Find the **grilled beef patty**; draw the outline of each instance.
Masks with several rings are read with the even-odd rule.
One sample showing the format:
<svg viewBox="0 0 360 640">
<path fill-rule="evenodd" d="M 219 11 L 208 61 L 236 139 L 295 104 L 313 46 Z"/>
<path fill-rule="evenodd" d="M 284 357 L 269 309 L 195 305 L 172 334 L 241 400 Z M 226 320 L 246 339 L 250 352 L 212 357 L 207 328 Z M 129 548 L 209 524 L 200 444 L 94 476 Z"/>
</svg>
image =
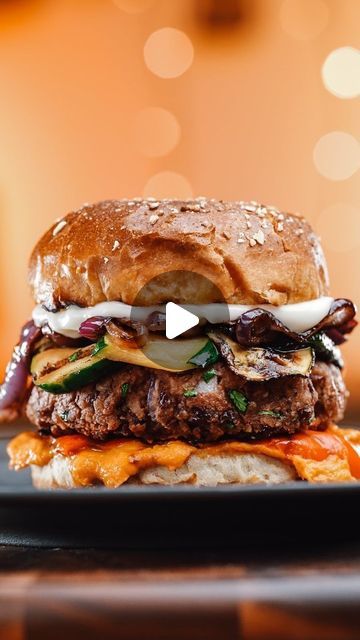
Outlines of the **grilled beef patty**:
<svg viewBox="0 0 360 640">
<path fill-rule="evenodd" d="M 111 436 L 137 437 L 149 442 L 165 441 L 179 438 L 191 442 L 210 442 L 225 437 L 242 439 L 252 437 L 263 437 L 281 434 L 291 434 L 312 424 L 315 418 L 325 426 L 330 421 L 342 420 L 345 405 L 346 391 L 340 370 L 332 364 L 316 362 L 310 378 L 294 376 L 258 383 L 247 382 L 235 374 L 223 363 L 215 364 L 216 375 L 207 382 L 203 378 L 203 372 L 197 369 L 181 374 L 126 365 L 115 374 L 74 392 L 58 395 L 53 395 L 37 387 L 33 387 L 27 406 L 27 416 L 44 434 L 49 433 L 56 436 L 77 432 L 101 441 Z M 246 397 L 232 394 L 233 389 Z"/>
</svg>

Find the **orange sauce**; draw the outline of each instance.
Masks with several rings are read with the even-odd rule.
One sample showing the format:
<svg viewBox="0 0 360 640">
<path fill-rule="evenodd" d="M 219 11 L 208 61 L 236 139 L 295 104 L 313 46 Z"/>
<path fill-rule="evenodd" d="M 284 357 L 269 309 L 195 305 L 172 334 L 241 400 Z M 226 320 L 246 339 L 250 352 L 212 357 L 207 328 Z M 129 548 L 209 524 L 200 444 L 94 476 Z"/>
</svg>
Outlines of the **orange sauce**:
<svg viewBox="0 0 360 640">
<path fill-rule="evenodd" d="M 340 439 L 341 439 L 346 448 L 347 452 L 347 457 L 351 473 L 354 478 L 360 479 L 360 430 L 354 429 L 340 428 L 334 425 L 329 429 Z"/>
<path fill-rule="evenodd" d="M 144 469 L 156 466 L 165 466 L 172 471 L 181 467 L 193 453 L 205 457 L 210 455 L 246 453 L 255 453 L 277 458 L 294 465 L 300 477 L 312 481 L 360 479 L 360 432 L 353 430 L 344 430 L 332 425 L 325 431 L 309 431 L 282 438 L 274 438 L 253 442 L 228 441 L 196 447 L 180 441 L 173 441 L 161 444 L 147 445 L 136 439 L 115 439 L 102 443 L 80 435 L 62 436 L 58 438 L 40 436 L 32 432 L 20 434 L 9 443 L 8 450 L 11 466 L 17 470 L 30 465 L 44 466 L 55 456 L 60 455 L 71 459 L 73 477 L 79 486 L 87 486 L 100 481 L 108 487 L 119 486 Z M 356 442 L 359 446 L 359 453 L 355 446 Z"/>
<path fill-rule="evenodd" d="M 296 434 L 287 438 L 276 438 L 270 439 L 267 443 L 268 447 L 273 447 L 283 453 L 285 457 L 289 459 L 294 455 L 298 455 L 305 458 L 320 461 L 333 454 L 343 458 L 346 457 L 346 452 L 344 449 L 344 443 L 335 435 L 325 431 L 309 431 Z"/>
</svg>

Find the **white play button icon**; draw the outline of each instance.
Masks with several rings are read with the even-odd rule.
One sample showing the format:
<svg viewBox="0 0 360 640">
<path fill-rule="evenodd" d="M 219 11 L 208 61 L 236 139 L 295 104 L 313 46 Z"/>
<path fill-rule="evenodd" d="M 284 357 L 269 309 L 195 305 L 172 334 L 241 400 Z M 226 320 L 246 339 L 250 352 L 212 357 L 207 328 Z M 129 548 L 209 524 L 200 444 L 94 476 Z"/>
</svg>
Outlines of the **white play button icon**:
<svg viewBox="0 0 360 640">
<path fill-rule="evenodd" d="M 174 303 L 170 302 L 166 304 L 166 337 L 169 339 L 173 339 L 199 324 L 199 318 L 182 307 Z"/>
</svg>

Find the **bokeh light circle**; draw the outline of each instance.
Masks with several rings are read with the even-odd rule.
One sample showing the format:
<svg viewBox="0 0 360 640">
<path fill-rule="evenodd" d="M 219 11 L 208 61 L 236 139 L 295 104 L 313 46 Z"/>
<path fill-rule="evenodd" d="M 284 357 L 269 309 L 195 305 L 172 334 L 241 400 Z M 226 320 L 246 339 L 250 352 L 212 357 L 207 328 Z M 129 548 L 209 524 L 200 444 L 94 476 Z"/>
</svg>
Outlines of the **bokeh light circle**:
<svg viewBox="0 0 360 640">
<path fill-rule="evenodd" d="M 191 65 L 193 61 L 194 53 L 192 42 L 184 32 L 174 28 L 166 27 L 152 33 L 147 40 L 144 47 L 144 57 L 146 65 L 151 72 L 160 77 L 166 79 L 174 78 L 182 75 Z"/>
<path fill-rule="evenodd" d="M 320 34 L 327 26 L 329 12 L 324 0 L 283 0 L 280 11 L 280 20 L 283 30 L 291 36 L 299 40 L 309 40 L 314 38 Z"/>
<path fill-rule="evenodd" d="M 318 231 L 321 236 L 324 248 L 339 252 L 345 252 L 353 250 L 360 246 L 360 208 L 350 203 L 337 202 L 324 209 L 318 217 L 316 225 Z"/>
<path fill-rule="evenodd" d="M 360 167 L 360 143 L 355 137 L 348 133 L 340 131 L 333 131 L 321 137 L 315 146 L 313 156 L 315 165 L 319 173 L 331 181 L 344 180 L 352 176 Z"/>
<path fill-rule="evenodd" d="M 182 199 L 191 198 L 193 194 L 191 186 L 189 182 L 182 174 L 171 171 L 162 171 L 152 176 L 145 185 L 143 193 L 144 197 L 149 197 L 153 196 L 157 198 L 177 198 Z"/>
<path fill-rule="evenodd" d="M 175 116 L 170 112 L 165 109 L 158 107 L 148 107 L 138 112 L 135 121 L 135 136 L 137 145 L 139 149 L 145 156 L 152 157 L 159 157 L 167 154 L 175 148 L 179 141 L 181 132 L 180 126 Z"/>
<path fill-rule="evenodd" d="M 331 52 L 327 57 L 322 68 L 322 79 L 327 90 L 339 98 L 346 99 L 354 98 L 360 95 L 360 50 L 353 47 L 348 46 L 339 48 Z"/>
</svg>

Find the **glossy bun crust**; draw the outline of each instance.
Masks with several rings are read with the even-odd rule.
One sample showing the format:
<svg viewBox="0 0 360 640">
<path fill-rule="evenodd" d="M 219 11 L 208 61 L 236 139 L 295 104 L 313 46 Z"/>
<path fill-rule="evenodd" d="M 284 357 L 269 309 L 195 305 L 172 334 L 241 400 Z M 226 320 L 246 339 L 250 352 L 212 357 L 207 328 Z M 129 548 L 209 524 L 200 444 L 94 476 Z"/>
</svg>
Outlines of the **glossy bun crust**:
<svg viewBox="0 0 360 640">
<path fill-rule="evenodd" d="M 278 305 L 309 300 L 328 294 L 328 282 L 326 265 L 319 241 L 309 225 L 303 218 L 252 202 L 229 201 L 201 198 L 187 201 L 140 199 L 106 201 L 84 206 L 56 222 L 37 244 L 30 259 L 29 280 L 35 302 L 54 311 L 71 303 L 83 306 L 91 306 L 107 300 L 147 305 L 170 301 L 178 303 L 207 303 L 225 300 L 229 303 L 248 304 L 268 303 Z M 139 299 L 139 293 L 146 284 L 157 276 L 156 283 Z M 203 276 L 209 281 L 208 286 L 196 274 Z M 180 271 L 175 278 L 166 273 Z M 195 274 L 189 277 L 184 271 Z"/>
</svg>

